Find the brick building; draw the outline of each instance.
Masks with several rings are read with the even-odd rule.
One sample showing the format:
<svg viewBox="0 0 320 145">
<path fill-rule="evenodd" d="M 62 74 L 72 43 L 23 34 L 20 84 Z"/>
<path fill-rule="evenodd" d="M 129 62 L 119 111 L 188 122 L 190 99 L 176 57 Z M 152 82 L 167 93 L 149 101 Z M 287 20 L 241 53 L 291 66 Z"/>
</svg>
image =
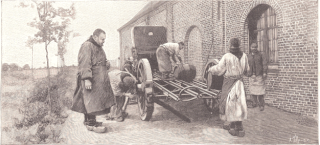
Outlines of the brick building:
<svg viewBox="0 0 320 145">
<path fill-rule="evenodd" d="M 132 48 L 131 31 L 134 26 L 141 26 L 145 25 L 156 26 L 165 26 L 167 29 L 167 38 L 169 42 L 177 42 L 184 41 L 187 47 L 182 54 L 184 62 L 197 65 L 197 77 L 201 77 L 201 71 L 208 60 L 215 58 L 219 59 L 228 51 L 229 45 L 228 43 L 231 38 L 238 37 L 241 41 L 241 49 L 248 54 L 249 46 L 252 42 L 257 42 L 259 46 L 259 50 L 265 52 L 268 56 L 268 65 L 267 94 L 265 99 L 268 104 L 288 111 L 316 117 L 318 112 L 318 80 L 317 75 L 318 45 L 317 41 L 318 31 L 318 5 L 316 0 L 302 0 L 298 1 L 292 0 L 231 0 L 225 1 L 217 0 L 213 1 L 209 0 L 200 0 L 198 1 L 153 1 L 149 3 L 137 14 L 128 22 L 118 29 L 120 36 L 120 64 L 123 64 L 124 60 L 131 56 L 130 49 Z M 247 77 L 244 84 L 248 84 Z"/>
</svg>

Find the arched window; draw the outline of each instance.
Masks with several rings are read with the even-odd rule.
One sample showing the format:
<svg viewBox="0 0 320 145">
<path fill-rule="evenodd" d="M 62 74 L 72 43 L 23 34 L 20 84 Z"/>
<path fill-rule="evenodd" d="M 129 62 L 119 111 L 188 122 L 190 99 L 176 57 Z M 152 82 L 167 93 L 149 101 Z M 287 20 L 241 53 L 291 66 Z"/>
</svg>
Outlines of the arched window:
<svg viewBox="0 0 320 145">
<path fill-rule="evenodd" d="M 260 52 L 264 52 L 267 56 L 269 65 L 270 64 L 279 62 L 278 61 L 278 48 L 277 41 L 278 43 L 277 36 L 276 14 L 274 9 L 268 5 L 264 4 L 261 4 L 254 8 L 249 14 L 247 18 L 248 19 L 249 39 L 249 47 L 255 41 L 258 45 L 258 49 Z"/>
<path fill-rule="evenodd" d="M 200 78 L 201 76 L 202 69 L 203 65 L 202 56 L 202 39 L 201 34 L 199 28 L 195 26 L 191 26 L 187 32 L 186 37 L 187 50 L 185 50 L 186 53 L 184 54 L 186 62 L 195 66 L 196 66 L 196 78 Z"/>
</svg>

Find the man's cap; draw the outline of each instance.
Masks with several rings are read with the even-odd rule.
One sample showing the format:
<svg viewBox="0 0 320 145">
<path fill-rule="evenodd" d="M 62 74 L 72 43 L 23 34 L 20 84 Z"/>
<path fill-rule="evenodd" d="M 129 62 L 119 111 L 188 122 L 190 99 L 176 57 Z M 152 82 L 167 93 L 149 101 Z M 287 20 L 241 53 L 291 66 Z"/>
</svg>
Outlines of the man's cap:
<svg viewBox="0 0 320 145">
<path fill-rule="evenodd" d="M 241 46 L 240 45 L 240 40 L 237 38 L 232 38 L 230 41 L 230 46 L 237 47 Z"/>
</svg>

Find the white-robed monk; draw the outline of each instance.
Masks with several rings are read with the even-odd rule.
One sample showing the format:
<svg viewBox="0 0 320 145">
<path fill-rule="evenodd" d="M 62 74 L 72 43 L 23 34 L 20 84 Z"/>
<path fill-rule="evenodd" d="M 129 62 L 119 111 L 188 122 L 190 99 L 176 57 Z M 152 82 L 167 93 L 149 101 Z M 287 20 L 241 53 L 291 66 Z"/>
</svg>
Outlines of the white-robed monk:
<svg viewBox="0 0 320 145">
<path fill-rule="evenodd" d="M 247 74 L 250 70 L 248 63 L 248 59 L 246 54 L 240 51 L 240 40 L 236 38 L 232 38 L 230 41 L 230 53 L 226 53 L 221 59 L 218 64 L 209 68 L 209 72 L 213 75 L 224 76 L 224 79 L 222 89 L 221 97 L 219 107 L 219 111 L 221 120 L 228 122 L 232 122 L 228 125 L 224 125 L 224 128 L 229 130 L 229 133 L 234 136 L 243 137 L 245 133 L 242 124 L 243 120 L 247 119 L 247 108 L 245 92 L 243 80 L 242 81 L 243 76 Z"/>
</svg>

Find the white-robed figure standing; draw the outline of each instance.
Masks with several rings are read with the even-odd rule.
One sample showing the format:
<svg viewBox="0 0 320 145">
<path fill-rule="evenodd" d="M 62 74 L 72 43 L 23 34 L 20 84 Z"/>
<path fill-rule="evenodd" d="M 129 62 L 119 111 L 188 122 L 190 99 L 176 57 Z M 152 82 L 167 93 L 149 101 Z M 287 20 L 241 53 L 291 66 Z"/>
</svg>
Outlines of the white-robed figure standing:
<svg viewBox="0 0 320 145">
<path fill-rule="evenodd" d="M 230 53 L 226 53 L 221 59 L 218 64 L 209 68 L 209 72 L 213 75 L 224 76 L 224 79 L 222 88 L 221 99 L 219 99 L 220 104 L 219 105 L 219 112 L 221 120 L 223 120 L 227 123 L 232 122 L 229 124 L 224 126 L 223 128 L 229 130 L 230 135 L 236 136 L 243 137 L 245 134 L 242 123 L 243 120 L 247 119 L 247 108 L 245 92 L 244 85 L 242 78 L 250 71 L 250 67 L 249 67 L 247 55 L 241 51 L 239 47 L 240 45 L 240 40 L 236 38 L 232 38 L 230 41 Z"/>
</svg>

